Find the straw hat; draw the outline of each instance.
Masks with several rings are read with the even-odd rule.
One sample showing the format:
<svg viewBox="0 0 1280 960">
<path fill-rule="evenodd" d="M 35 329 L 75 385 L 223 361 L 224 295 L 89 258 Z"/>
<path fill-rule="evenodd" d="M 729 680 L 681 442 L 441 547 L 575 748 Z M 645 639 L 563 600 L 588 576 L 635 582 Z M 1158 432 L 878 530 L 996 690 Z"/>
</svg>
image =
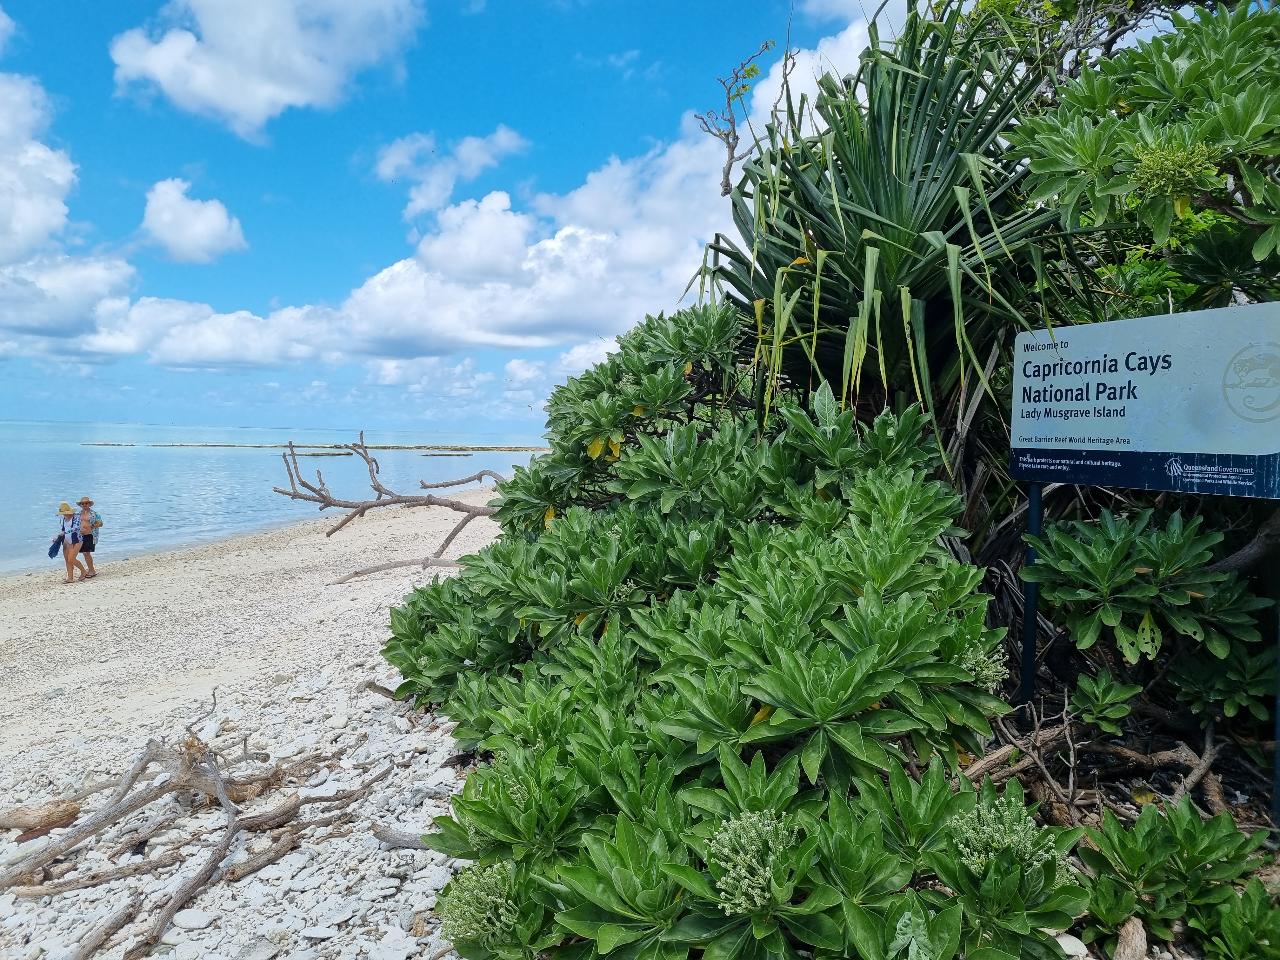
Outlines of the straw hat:
<svg viewBox="0 0 1280 960">
<path fill-rule="evenodd" d="M 77 504 L 81 506 L 92 506 L 95 502 L 90 498 L 86 496 L 78 500 Z"/>
<path fill-rule="evenodd" d="M 70 515 L 75 513 L 75 511 L 67 502 L 61 502 L 58 508 L 58 513 L 62 515 Z"/>
</svg>

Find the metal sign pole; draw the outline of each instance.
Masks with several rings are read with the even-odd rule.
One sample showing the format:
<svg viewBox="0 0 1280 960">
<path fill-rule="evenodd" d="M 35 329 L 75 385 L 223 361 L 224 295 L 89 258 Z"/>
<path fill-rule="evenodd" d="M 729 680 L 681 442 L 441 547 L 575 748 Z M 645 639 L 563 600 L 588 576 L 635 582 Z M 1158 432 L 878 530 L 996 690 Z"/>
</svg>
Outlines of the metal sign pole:
<svg viewBox="0 0 1280 960">
<path fill-rule="evenodd" d="M 1273 754 L 1273 783 L 1272 806 L 1271 810 L 1273 823 L 1280 824 L 1280 669 L 1278 669 L 1276 698 L 1273 708 L 1274 738 L 1277 745 L 1276 750 Z M 1277 656 L 1280 660 L 1280 597 L 1277 597 L 1277 604 L 1273 609 L 1275 613 Z M 1273 597 L 1277 593 L 1273 585 Z"/>
<path fill-rule="evenodd" d="M 1038 606 L 1039 584 L 1035 582 L 1024 582 L 1024 604 L 1022 630 L 1021 679 L 1019 702 L 1026 703 L 1034 697 L 1036 673 L 1036 639 L 1038 623 Z M 1042 482 L 1031 482 L 1028 487 L 1028 513 L 1027 532 L 1033 536 L 1040 536 L 1042 531 Z M 1026 549 L 1025 567 L 1029 568 L 1036 561 L 1036 551 L 1029 544 Z"/>
</svg>

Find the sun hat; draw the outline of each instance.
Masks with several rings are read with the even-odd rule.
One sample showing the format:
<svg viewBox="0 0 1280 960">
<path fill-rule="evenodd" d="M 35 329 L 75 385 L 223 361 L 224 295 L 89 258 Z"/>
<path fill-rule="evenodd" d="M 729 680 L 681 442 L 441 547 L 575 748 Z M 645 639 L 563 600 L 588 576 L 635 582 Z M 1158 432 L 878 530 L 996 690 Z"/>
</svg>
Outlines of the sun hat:
<svg viewBox="0 0 1280 960">
<path fill-rule="evenodd" d="M 74 509 L 66 502 L 61 502 L 58 508 L 58 513 L 64 515 L 69 515 L 75 513 Z"/>
<path fill-rule="evenodd" d="M 90 498 L 86 496 L 77 501 L 77 504 L 83 506 L 92 506 L 95 502 Z"/>
</svg>

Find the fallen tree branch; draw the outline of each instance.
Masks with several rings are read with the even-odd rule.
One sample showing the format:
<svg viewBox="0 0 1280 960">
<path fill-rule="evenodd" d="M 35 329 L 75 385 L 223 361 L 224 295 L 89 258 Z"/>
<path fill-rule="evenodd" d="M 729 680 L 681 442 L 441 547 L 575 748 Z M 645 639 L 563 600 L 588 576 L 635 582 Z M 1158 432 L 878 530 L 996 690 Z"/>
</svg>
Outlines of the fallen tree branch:
<svg viewBox="0 0 1280 960">
<path fill-rule="evenodd" d="M 9 829 L 17 829 L 25 832 L 66 826 L 73 822 L 80 813 L 80 804 L 69 800 L 57 800 L 46 803 L 18 806 L 0 812 L 0 830 Z"/>
<path fill-rule="evenodd" d="M 1193 789 L 1209 771 L 1217 754 L 1217 750 L 1214 740 L 1214 723 L 1210 721 L 1206 729 L 1204 750 L 1201 756 L 1175 790 L 1171 799 L 1173 803 L 1177 803 Z"/>
<path fill-rule="evenodd" d="M 135 894 L 120 910 L 110 916 L 102 923 L 90 931 L 70 955 L 70 960 L 88 960 L 118 932 L 134 919 L 142 906 L 144 898 L 141 894 Z"/>
<path fill-rule="evenodd" d="M 1280 545 L 1280 510 L 1278 510 L 1261 525 L 1250 542 L 1235 552 L 1207 567 L 1212 572 L 1238 572 L 1248 570 L 1255 566 Z"/>
<path fill-rule="evenodd" d="M 333 582 L 334 585 L 341 585 L 361 577 L 392 569 L 406 567 L 458 569 L 461 565 L 455 561 L 443 560 L 433 557 L 419 559 L 394 561 L 365 568 L 355 571 Z"/>
<path fill-rule="evenodd" d="M 371 487 L 375 495 L 373 499 L 355 500 L 337 497 L 331 492 L 320 471 L 316 470 L 316 481 L 312 483 L 304 478 L 297 460 L 297 449 L 291 441 L 282 456 L 289 482 L 289 488 L 274 487 L 273 492 L 292 499 L 317 504 L 321 510 L 334 508 L 349 511 L 325 535 L 331 536 L 355 519 L 363 516 L 371 509 L 393 506 L 414 507 L 438 506 L 471 516 L 492 516 L 496 508 L 432 494 L 401 494 L 387 487 L 381 480 L 379 463 L 370 451 L 361 432 L 358 442 L 342 446 L 363 460 L 367 468 Z M 424 490 L 455 486 L 487 476 L 501 482 L 505 479 L 492 471 L 485 470 L 468 478 L 434 484 L 421 483 Z"/>
<path fill-rule="evenodd" d="M 31 886 L 20 886 L 12 888 L 11 893 L 20 898 L 29 899 L 58 894 L 99 885 L 108 882 L 144 873 L 152 873 L 180 863 L 183 859 L 179 851 L 169 851 L 155 857 L 135 863 L 96 872 L 53 883 Z"/>
<path fill-rule="evenodd" d="M 399 830 L 377 822 L 372 829 L 372 834 L 376 839 L 390 847 L 396 849 L 428 850 L 432 848 L 423 839 L 422 835 Z"/>
<path fill-rule="evenodd" d="M 290 828 L 277 841 L 265 850 L 227 868 L 223 875 L 223 879 L 231 883 L 235 883 L 275 862 L 296 848 L 300 842 L 300 830 Z"/>
</svg>

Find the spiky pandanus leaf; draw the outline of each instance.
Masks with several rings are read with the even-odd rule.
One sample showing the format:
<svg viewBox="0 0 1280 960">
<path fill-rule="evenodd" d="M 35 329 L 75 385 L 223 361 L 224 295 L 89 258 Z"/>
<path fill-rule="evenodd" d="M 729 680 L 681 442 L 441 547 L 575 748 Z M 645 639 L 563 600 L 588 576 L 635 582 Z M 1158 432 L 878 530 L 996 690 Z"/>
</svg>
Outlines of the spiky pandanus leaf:
<svg viewBox="0 0 1280 960">
<path fill-rule="evenodd" d="M 767 411 L 784 372 L 803 384 L 814 366 L 846 403 L 857 395 L 869 396 L 877 407 L 900 391 L 932 408 L 959 383 L 981 376 L 987 359 L 1012 329 L 1051 321 L 1058 313 L 1056 298 L 1073 284 L 1069 275 L 1046 276 L 1044 262 L 1063 262 L 1058 248 L 1053 258 L 1040 256 L 1041 245 L 1063 245 L 1056 212 L 1027 204 L 1021 190 L 1027 171 L 1007 155 L 1004 137 L 1046 78 L 1034 59 L 995 55 L 956 7 L 936 17 L 911 13 L 897 41 L 882 43 L 874 27 L 858 71 L 849 77 L 823 76 L 816 97 L 788 98 L 754 156 L 748 160 L 732 197 L 738 241 L 719 236 L 712 245 L 718 282 L 756 328 L 747 346 L 768 372 L 759 397 Z"/>
</svg>

